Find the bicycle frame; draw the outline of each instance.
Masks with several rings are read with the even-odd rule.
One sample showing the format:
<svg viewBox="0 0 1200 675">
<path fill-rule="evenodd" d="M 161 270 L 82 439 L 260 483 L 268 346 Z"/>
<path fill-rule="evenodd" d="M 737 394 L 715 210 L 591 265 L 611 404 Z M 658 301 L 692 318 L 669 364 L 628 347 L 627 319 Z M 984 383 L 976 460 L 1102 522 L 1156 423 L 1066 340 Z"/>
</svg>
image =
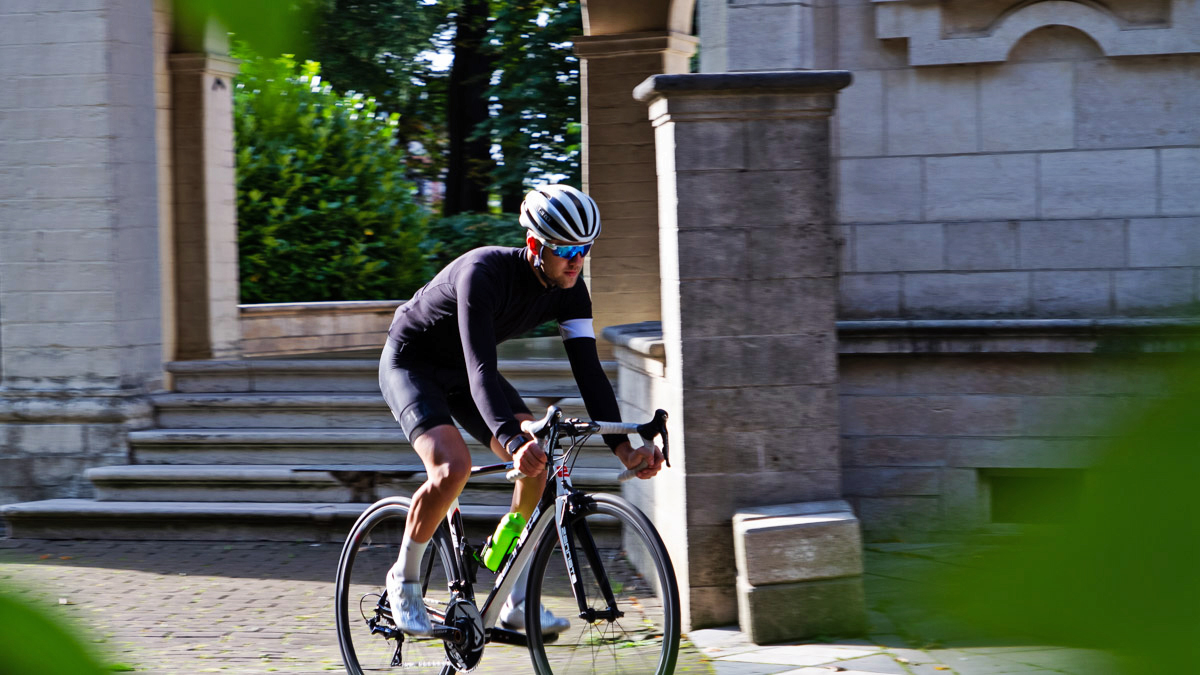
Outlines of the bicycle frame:
<svg viewBox="0 0 1200 675">
<path fill-rule="evenodd" d="M 497 574 L 496 582 L 480 609 L 484 629 L 492 638 L 502 602 L 512 591 L 521 570 L 527 567 L 547 528 L 555 526 L 575 596 L 580 609 L 579 616 L 588 621 L 619 618 L 623 613 L 616 609 L 616 602 L 605 574 L 591 533 L 584 526 L 574 533 L 566 525 L 567 515 L 580 507 L 586 496 L 573 487 L 566 467 L 570 455 L 578 450 L 579 443 L 573 443 L 570 449 L 562 451 L 558 415 L 553 418 L 546 441 L 548 478 L 545 489 L 528 522 Z M 472 602 L 476 601 L 469 581 L 468 561 L 464 559 L 467 542 L 457 499 L 446 516 L 455 558 L 457 579 L 452 582 Z M 598 579 L 608 607 L 607 612 L 599 613 L 588 610 L 579 566 L 573 554 L 581 548 L 592 568 L 605 578 Z M 507 472 L 515 467 L 509 462 L 472 468 L 471 477 Z M 573 535 L 583 538 L 577 546 Z M 423 578 L 429 578 L 427 569 Z"/>
</svg>

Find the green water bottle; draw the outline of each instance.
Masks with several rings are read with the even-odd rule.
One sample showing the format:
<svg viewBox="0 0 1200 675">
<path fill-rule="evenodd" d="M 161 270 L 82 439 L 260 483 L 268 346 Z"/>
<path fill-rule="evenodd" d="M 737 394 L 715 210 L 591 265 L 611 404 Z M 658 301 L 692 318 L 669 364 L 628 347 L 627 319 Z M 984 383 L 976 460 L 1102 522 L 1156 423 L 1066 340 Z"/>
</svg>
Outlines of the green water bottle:
<svg viewBox="0 0 1200 675">
<path fill-rule="evenodd" d="M 505 557 L 511 550 L 526 524 L 526 519 L 519 513 L 507 513 L 501 520 L 493 534 L 485 546 L 482 558 L 484 566 L 494 572 L 498 570 Z"/>
</svg>

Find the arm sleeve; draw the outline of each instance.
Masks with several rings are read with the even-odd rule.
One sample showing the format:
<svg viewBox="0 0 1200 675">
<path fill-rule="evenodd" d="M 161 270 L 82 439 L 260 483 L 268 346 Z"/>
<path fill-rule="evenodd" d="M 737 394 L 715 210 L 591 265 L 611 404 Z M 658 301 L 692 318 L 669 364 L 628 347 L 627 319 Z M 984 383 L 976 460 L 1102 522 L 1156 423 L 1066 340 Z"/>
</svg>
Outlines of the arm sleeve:
<svg viewBox="0 0 1200 675">
<path fill-rule="evenodd" d="M 620 410 L 613 390 L 597 354 L 595 337 L 585 336 L 591 333 L 590 310 L 588 319 L 573 319 L 562 322 L 564 343 L 573 374 L 582 396 L 589 416 L 594 420 L 609 422 L 621 422 Z M 628 441 L 628 437 L 620 434 L 607 434 L 603 436 L 606 444 L 614 451 L 622 443 Z M 587 328 L 586 332 L 570 328 L 568 322 L 586 323 Z M 572 333 L 580 336 L 571 338 Z"/>
<path fill-rule="evenodd" d="M 472 398 L 488 428 L 504 447 L 515 436 L 521 433 L 519 423 L 515 418 L 501 387 L 497 359 L 493 314 L 497 303 L 500 285 L 488 276 L 483 268 L 473 265 L 464 270 L 457 281 L 457 319 Z"/>
</svg>

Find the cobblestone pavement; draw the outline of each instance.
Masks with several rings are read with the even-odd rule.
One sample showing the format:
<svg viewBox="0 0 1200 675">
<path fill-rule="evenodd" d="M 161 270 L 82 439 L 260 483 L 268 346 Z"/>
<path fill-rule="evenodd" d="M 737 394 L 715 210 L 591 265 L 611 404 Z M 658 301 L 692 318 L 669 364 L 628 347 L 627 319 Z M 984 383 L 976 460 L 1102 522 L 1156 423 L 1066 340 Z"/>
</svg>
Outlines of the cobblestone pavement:
<svg viewBox="0 0 1200 675">
<path fill-rule="evenodd" d="M 79 634 L 111 663 L 158 675 L 206 673 L 311 673 L 344 672 L 337 643 L 333 617 L 333 582 L 340 546 L 331 544 L 236 542 L 159 542 L 0 540 L 0 584 L 72 620 Z M 476 673 L 519 673 L 531 670 L 526 648 L 489 644 Z M 712 668 L 694 647 L 687 646 L 679 672 L 712 673 Z"/>
<path fill-rule="evenodd" d="M 72 620 L 82 638 L 100 649 L 110 663 L 157 675 L 204 673 L 318 673 L 343 671 L 332 618 L 333 577 L 340 545 L 307 543 L 66 541 L 0 540 L 0 583 Z M 690 633 L 678 672 L 724 675 L 919 675 L 1008 675 L 1012 674 L 1107 675 L 1116 672 L 1102 653 L 1034 645 L 980 643 L 956 638 L 956 627 L 915 607 L 901 606 L 895 598 L 911 596 L 909 585 L 919 570 L 944 563 L 955 552 L 935 547 L 872 546 L 867 549 L 866 587 L 870 605 L 871 634 L 864 640 L 755 646 L 735 629 L 700 630 Z M 490 644 L 476 673 L 530 673 L 526 649 Z"/>
</svg>

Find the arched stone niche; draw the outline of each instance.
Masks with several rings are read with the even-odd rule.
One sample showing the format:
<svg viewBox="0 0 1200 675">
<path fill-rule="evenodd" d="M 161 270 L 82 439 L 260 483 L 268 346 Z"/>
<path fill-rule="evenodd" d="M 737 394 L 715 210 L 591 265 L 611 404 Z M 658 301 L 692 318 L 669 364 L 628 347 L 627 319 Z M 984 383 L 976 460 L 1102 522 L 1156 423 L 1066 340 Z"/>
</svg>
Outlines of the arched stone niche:
<svg viewBox="0 0 1200 675">
<path fill-rule="evenodd" d="M 1004 62 L 1015 44 L 1031 32 L 1049 26 L 1065 26 L 1082 32 L 1096 42 L 1106 56 L 1125 56 L 1200 53 L 1200 3 L 1188 0 L 1165 0 L 1135 5 L 1129 2 L 1115 2 L 1110 6 L 1083 0 L 1043 0 L 1036 2 L 983 2 L 969 6 L 961 0 L 934 2 L 927 0 L 873 0 L 876 8 L 876 36 L 880 39 L 907 39 L 909 64 L 917 66 Z"/>
</svg>

